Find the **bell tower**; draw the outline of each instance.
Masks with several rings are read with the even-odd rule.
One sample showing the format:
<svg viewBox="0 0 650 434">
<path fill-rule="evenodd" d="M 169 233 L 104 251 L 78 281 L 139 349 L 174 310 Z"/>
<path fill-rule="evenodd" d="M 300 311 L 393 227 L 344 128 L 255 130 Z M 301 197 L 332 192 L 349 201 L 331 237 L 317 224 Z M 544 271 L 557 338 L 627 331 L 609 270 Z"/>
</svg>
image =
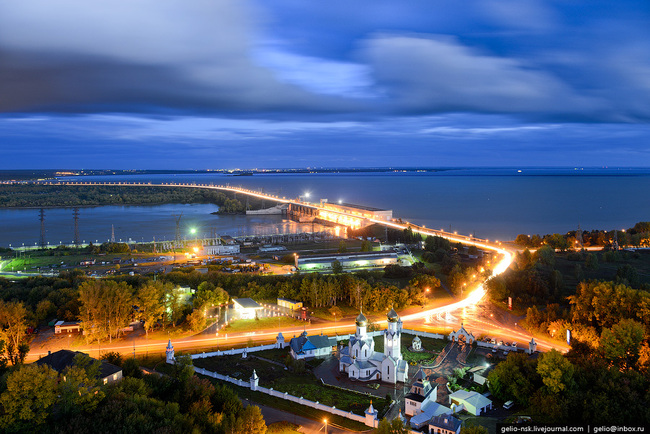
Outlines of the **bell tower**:
<svg viewBox="0 0 650 434">
<path fill-rule="evenodd" d="M 392 308 L 387 315 L 388 325 L 386 332 L 384 334 L 384 354 L 397 360 L 401 360 L 401 332 L 398 327 L 399 316 Z"/>
</svg>

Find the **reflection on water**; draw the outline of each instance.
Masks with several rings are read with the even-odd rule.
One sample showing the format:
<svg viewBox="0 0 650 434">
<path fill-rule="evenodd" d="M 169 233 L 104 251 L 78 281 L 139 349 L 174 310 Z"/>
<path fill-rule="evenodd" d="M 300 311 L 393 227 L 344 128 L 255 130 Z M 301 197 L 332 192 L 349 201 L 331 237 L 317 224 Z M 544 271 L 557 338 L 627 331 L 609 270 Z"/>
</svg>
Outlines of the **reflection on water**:
<svg viewBox="0 0 650 434">
<path fill-rule="evenodd" d="M 83 242 L 103 243 L 110 240 L 113 229 L 116 241 L 152 241 L 155 236 L 157 241 L 173 240 L 175 236 L 177 216 L 181 215 L 180 224 L 181 237 L 185 239 L 207 238 L 215 234 L 236 236 L 257 236 L 277 234 L 321 231 L 326 229 L 322 225 L 289 221 L 278 215 L 215 215 L 210 213 L 218 211 L 217 205 L 196 204 L 192 205 L 167 205 L 155 206 L 111 206 L 79 208 L 79 234 Z M 0 246 L 10 246 L 34 245 L 39 242 L 40 232 L 39 209 L 0 209 Z M 45 210 L 46 241 L 51 245 L 66 244 L 72 243 L 74 239 L 74 224 L 72 208 L 53 208 Z"/>
</svg>

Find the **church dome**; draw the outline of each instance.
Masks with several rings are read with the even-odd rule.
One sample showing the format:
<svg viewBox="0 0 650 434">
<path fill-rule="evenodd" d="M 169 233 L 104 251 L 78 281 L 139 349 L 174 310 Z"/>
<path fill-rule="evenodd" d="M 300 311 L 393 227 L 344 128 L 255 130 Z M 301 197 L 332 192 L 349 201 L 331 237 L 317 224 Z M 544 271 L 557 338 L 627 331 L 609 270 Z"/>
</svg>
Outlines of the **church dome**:
<svg viewBox="0 0 650 434">
<path fill-rule="evenodd" d="M 367 319 L 363 313 L 360 313 L 356 319 L 356 325 L 359 326 L 366 326 L 367 324 Z"/>
<path fill-rule="evenodd" d="M 396 313 L 394 309 L 391 309 L 387 315 L 388 321 L 391 322 L 397 322 L 397 321 L 399 318 L 398 314 Z"/>
<path fill-rule="evenodd" d="M 416 335 L 412 342 L 414 343 L 419 342 L 417 343 L 421 342 L 421 339 L 417 336 Z"/>
</svg>

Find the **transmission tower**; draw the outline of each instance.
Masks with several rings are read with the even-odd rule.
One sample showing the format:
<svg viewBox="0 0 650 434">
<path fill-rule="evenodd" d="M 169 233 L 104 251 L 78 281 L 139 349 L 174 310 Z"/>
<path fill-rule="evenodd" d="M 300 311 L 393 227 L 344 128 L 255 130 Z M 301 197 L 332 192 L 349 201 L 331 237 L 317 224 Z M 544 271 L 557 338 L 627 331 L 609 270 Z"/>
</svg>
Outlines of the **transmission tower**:
<svg viewBox="0 0 650 434">
<path fill-rule="evenodd" d="M 180 222 L 183 212 L 182 214 L 182 211 L 180 215 L 175 215 L 174 213 L 173 217 L 175 217 L 176 225 L 175 239 L 175 243 L 176 247 L 180 247 L 181 245 L 181 239 Z"/>
<path fill-rule="evenodd" d="M 113 243 L 115 243 L 115 237 L 114 226 L 112 223 L 111 228 L 111 238 L 110 242 Z"/>
<path fill-rule="evenodd" d="M 81 243 L 80 244 L 80 239 L 78 223 L 79 217 L 79 208 L 75 207 L 73 210 L 74 220 L 74 242 L 75 246 L 79 247 Z"/>
<path fill-rule="evenodd" d="M 45 248 L 46 247 L 45 228 L 45 213 L 43 208 L 41 208 L 40 211 L 39 215 L 40 219 L 40 244 L 41 248 Z"/>
</svg>

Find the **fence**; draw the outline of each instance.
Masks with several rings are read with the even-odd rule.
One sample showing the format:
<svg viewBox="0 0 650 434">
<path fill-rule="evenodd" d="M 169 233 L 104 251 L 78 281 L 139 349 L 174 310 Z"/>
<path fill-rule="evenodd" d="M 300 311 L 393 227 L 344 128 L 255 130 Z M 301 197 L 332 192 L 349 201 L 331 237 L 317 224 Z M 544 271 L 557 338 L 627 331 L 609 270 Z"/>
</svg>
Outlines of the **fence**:
<svg viewBox="0 0 650 434">
<path fill-rule="evenodd" d="M 373 428 L 377 427 L 378 423 L 376 416 L 376 411 L 371 417 L 357 415 L 351 412 L 348 412 L 338 409 L 334 406 L 329 406 L 300 397 L 293 396 L 285 392 L 276 391 L 272 388 L 267 388 L 259 386 L 255 380 L 246 381 L 226 376 L 201 368 L 195 367 L 195 372 L 207 376 L 234 384 L 241 387 L 248 388 L 253 391 L 257 391 L 271 396 L 290 401 L 332 414 L 347 418 L 364 424 Z"/>
<path fill-rule="evenodd" d="M 208 358 L 209 357 L 233 355 L 243 354 L 244 352 L 249 353 L 267 350 L 279 348 L 281 349 L 285 348 L 289 344 L 283 342 L 281 347 L 277 344 L 270 344 L 247 348 L 243 348 L 220 351 L 190 355 L 192 359 Z"/>
</svg>

